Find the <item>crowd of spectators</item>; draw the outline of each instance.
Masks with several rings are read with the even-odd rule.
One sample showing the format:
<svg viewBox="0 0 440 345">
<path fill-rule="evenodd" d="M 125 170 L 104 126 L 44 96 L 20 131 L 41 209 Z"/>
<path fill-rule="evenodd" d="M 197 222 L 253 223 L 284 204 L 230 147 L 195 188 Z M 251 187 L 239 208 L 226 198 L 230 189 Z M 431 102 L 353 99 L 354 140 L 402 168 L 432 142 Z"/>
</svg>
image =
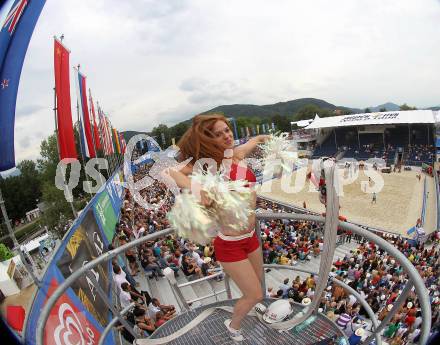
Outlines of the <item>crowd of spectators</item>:
<svg viewBox="0 0 440 345">
<path fill-rule="evenodd" d="M 127 318 L 135 327 L 140 334 L 147 335 L 174 316 L 176 311 L 174 306 L 161 304 L 159 300 L 145 291 L 139 291 L 136 276 L 140 274 L 146 274 L 152 279 L 163 279 L 163 270 L 168 267 L 173 270 L 176 277 L 183 273 L 189 280 L 207 276 L 219 268 L 212 243 L 206 246 L 201 246 L 173 235 L 163 238 L 145 242 L 139 246 L 126 251 L 124 255 L 113 260 L 114 281 L 122 308 L 134 302 L 136 306 Z M 351 345 L 357 344 L 362 337 L 357 329 L 371 327 L 371 323 L 365 322 L 369 316 L 356 299 L 336 284 L 331 284 L 331 279 L 342 280 L 361 294 L 382 321 L 400 294 L 407 280 L 407 276 L 393 258 L 386 253 L 379 250 L 375 244 L 356 238 L 359 246 L 334 262 L 328 287 L 321 299 L 320 310 L 337 323 L 350 339 Z M 323 246 L 321 225 L 313 222 L 278 220 L 260 222 L 264 262 L 291 265 L 319 256 Z M 110 249 L 151 233 L 168 228 L 166 214 L 170 209 L 174 200 L 172 195 L 161 182 L 155 181 L 153 185 L 141 192 L 143 197 L 154 207 L 147 211 L 135 203 L 129 191 L 126 192 L 121 211 L 121 217 L 116 227 L 114 239 Z M 431 301 L 433 328 L 439 327 L 439 284 L 440 268 L 438 239 L 428 246 L 422 244 L 416 247 L 411 247 L 410 242 L 398 236 L 390 235 L 382 235 L 389 241 L 413 263 L 424 281 Z M 421 322 L 420 304 L 415 294 L 412 290 L 403 305 L 383 333 L 383 337 L 392 345 L 410 344 L 417 341 L 420 331 Z M 291 282 L 287 277 L 277 289 L 269 288 L 266 295 L 275 298 L 290 298 L 299 303 L 314 297 L 316 280 L 313 275 L 303 280 L 298 276 Z M 257 211 L 287 212 L 286 207 L 260 199 L 257 204 Z M 144 165 L 136 172 L 135 179 L 140 179 L 148 173 L 149 165 Z M 129 338 L 129 334 L 120 326 L 122 332 Z M 351 240 L 351 234 L 345 234 L 345 238 Z"/>
<path fill-rule="evenodd" d="M 408 145 L 408 155 L 407 162 L 408 160 L 408 165 L 420 165 L 423 163 L 432 164 L 432 163 L 434 159 L 434 146 L 432 145 L 415 144 L 413 145 Z"/>
<path fill-rule="evenodd" d="M 370 317 L 353 295 L 349 294 L 340 286 L 332 283 L 332 279 L 342 280 L 358 292 L 365 299 L 379 319 L 383 320 L 401 293 L 408 279 L 402 268 L 393 257 L 382 251 L 372 242 L 356 238 L 359 246 L 342 257 L 333 262 L 329 284 L 325 293 L 321 296 L 320 309 L 342 329 L 349 338 L 351 345 L 359 343 L 362 338 L 363 331 L 355 333 L 358 328 L 371 328 L 371 322 L 365 322 Z M 308 253 L 316 244 L 323 244 L 317 225 L 309 222 L 289 222 L 278 220 L 270 222 L 262 222 L 262 238 L 267 237 L 263 244 L 265 263 L 294 264 L 298 256 L 289 262 L 289 255 L 293 254 L 292 248 L 301 248 Z M 425 283 L 432 307 L 432 320 L 433 330 L 438 330 L 440 319 L 440 250 L 439 233 L 431 235 L 431 245 L 419 244 L 414 247 L 410 241 L 397 235 L 382 234 L 383 238 L 392 244 L 412 262 Z M 413 288 L 403 305 L 382 334 L 389 344 L 398 345 L 416 343 L 420 334 L 420 328 L 422 321 L 419 302 Z M 287 277 L 275 292 L 273 287 L 269 288 L 268 295 L 273 298 L 290 298 L 299 303 L 314 297 L 316 281 L 313 275 L 303 280 L 298 275 L 292 282 Z M 285 212 L 284 207 L 271 202 L 260 200 L 259 207 L 274 212 Z M 351 238 L 350 234 L 343 234 L 346 239 Z"/>
<path fill-rule="evenodd" d="M 127 319 L 140 336 L 148 336 L 164 323 L 175 316 L 176 310 L 174 306 L 161 304 L 158 299 L 150 295 L 148 291 L 139 291 L 139 284 L 135 277 L 145 275 L 152 279 L 164 279 L 164 268 L 170 268 L 177 279 L 181 273 L 189 280 L 200 278 L 214 273 L 220 267 L 216 260 L 212 243 L 205 246 L 200 246 L 185 239 L 179 238 L 174 235 L 168 235 L 166 237 L 144 242 L 137 247 L 133 247 L 125 251 L 124 255 L 117 256 L 112 262 L 113 266 L 113 282 L 122 308 L 126 307 L 135 302 L 135 308 L 127 314 Z M 174 201 L 174 197 L 167 189 L 166 185 L 155 180 L 153 184 L 141 191 L 141 196 L 151 205 L 150 209 L 145 209 L 135 202 L 129 190 L 127 189 L 121 209 L 121 217 L 115 228 L 115 234 L 110 249 L 120 246 L 146 235 L 165 229 L 169 226 L 166 216 Z M 146 164 L 139 168 L 133 177 L 136 182 L 144 177 L 149 171 L 152 165 Z M 131 334 L 120 324 L 118 327 L 125 338 L 131 342 Z M 221 280 L 223 276 L 218 276 L 216 280 Z"/>
</svg>

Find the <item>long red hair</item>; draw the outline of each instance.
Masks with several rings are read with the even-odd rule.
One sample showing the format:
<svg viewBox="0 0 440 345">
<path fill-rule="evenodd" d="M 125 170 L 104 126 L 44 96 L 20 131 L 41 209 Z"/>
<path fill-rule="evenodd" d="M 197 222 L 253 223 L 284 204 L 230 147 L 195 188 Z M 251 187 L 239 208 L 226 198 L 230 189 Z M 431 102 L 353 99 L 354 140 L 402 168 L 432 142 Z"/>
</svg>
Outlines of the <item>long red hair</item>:
<svg viewBox="0 0 440 345">
<path fill-rule="evenodd" d="M 184 160 L 191 157 L 193 158 L 191 163 L 194 164 L 199 158 L 212 158 L 220 165 L 224 157 L 224 149 L 218 146 L 217 141 L 213 132 L 213 127 L 217 121 L 222 121 L 227 124 L 229 128 L 231 128 L 229 123 L 223 114 L 210 114 L 208 115 L 198 115 L 193 118 L 192 125 L 183 135 L 177 144 L 181 151 L 181 159 Z"/>
</svg>

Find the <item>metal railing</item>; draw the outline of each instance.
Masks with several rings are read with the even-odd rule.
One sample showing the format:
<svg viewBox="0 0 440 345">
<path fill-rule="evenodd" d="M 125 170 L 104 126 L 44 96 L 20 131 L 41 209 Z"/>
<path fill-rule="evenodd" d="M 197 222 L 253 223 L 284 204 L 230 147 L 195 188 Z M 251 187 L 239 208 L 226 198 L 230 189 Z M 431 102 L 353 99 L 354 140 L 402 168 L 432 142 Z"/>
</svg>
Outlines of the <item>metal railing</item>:
<svg viewBox="0 0 440 345">
<path fill-rule="evenodd" d="M 119 320 L 118 317 L 113 317 L 113 318 L 108 324 L 101 334 L 99 340 L 98 345 L 103 345 L 108 333 L 110 332 L 113 327 L 118 321 Z M 123 316 L 131 310 L 135 305 L 135 303 L 131 303 L 120 311 L 120 316 Z"/>
<path fill-rule="evenodd" d="M 41 312 L 36 332 L 36 340 L 37 344 L 42 345 L 44 344 L 44 329 L 52 309 L 57 301 L 74 282 L 84 274 L 88 274 L 93 268 L 102 263 L 110 260 L 117 255 L 131 248 L 139 245 L 147 241 L 156 239 L 174 233 L 174 229 L 166 229 L 140 238 L 126 244 L 103 254 L 97 258 L 87 263 L 80 269 L 72 273 L 65 281 L 61 283 L 48 299 L 44 307 Z M 100 288 L 98 284 L 94 284 L 98 292 Z M 118 318 L 123 324 L 125 319 Z M 130 331 L 131 327 L 125 327 Z M 93 274 L 89 277 L 93 279 Z"/>
<path fill-rule="evenodd" d="M 387 316 L 379 325 L 377 329 L 362 344 L 368 344 L 376 334 L 382 331 L 392 318 L 399 310 L 405 301 L 408 293 L 414 286 L 420 304 L 422 316 L 424 322 L 422 323 L 419 343 L 424 345 L 427 341 L 429 336 L 431 325 L 431 307 L 428 293 L 424 284 L 423 280 L 414 266 L 400 251 L 387 241 L 371 232 L 356 225 L 345 222 L 339 222 L 339 226 L 344 230 L 352 231 L 353 233 L 364 237 L 368 240 L 373 242 L 383 250 L 392 255 L 397 262 L 401 265 L 408 276 L 408 280 L 402 293 L 394 304 Z M 277 219 L 279 218 L 295 220 L 302 220 L 320 222 L 324 222 L 323 216 L 305 215 L 300 215 L 284 213 L 270 214 L 266 213 L 257 215 L 257 219 Z"/>
<path fill-rule="evenodd" d="M 437 221 L 436 226 L 438 231 L 440 228 L 440 188 L 438 175 L 436 170 L 433 171 L 434 179 L 436 194 L 436 203 L 437 217 Z"/>
<path fill-rule="evenodd" d="M 266 196 L 258 196 L 258 199 L 260 199 L 274 203 L 280 205 L 284 208 L 289 209 L 296 213 L 302 214 L 306 214 L 319 216 L 322 215 L 317 212 L 312 211 L 308 209 L 303 208 L 299 206 L 291 205 L 275 199 L 270 198 Z M 387 230 L 370 226 L 360 223 L 353 222 L 348 220 L 347 223 L 355 225 L 377 234 L 386 234 L 399 236 L 403 237 L 405 236 L 400 235 Z M 440 211 L 440 205 L 439 207 L 439 213 Z"/>
<path fill-rule="evenodd" d="M 345 230 L 351 231 L 374 242 L 382 249 L 388 252 L 403 268 L 408 276 L 408 281 L 402 293 L 395 303 L 385 319 L 379 325 L 376 318 L 371 316 L 373 324 L 374 330 L 371 336 L 362 343 L 367 344 L 374 337 L 378 337 L 383 328 L 388 324 L 391 319 L 398 311 L 405 301 L 408 293 L 414 287 L 419 300 L 423 321 L 420 336 L 420 344 L 425 344 L 429 335 L 431 324 L 431 311 L 429 297 L 426 291 L 423 281 L 415 268 L 407 258 L 396 248 L 380 237 L 367 230 L 355 225 L 340 221 L 338 226 Z M 145 236 L 115 249 L 105 253 L 99 257 L 85 265 L 66 279 L 53 293 L 49 298 L 41 313 L 37 328 L 36 340 L 38 345 L 43 345 L 44 337 L 44 329 L 49 316 L 50 312 L 57 301 L 76 279 L 85 274 L 100 263 L 108 261 L 117 255 L 144 242 L 166 236 L 174 232 L 171 228 L 156 233 Z M 262 214 L 257 214 L 257 219 L 278 219 L 303 220 L 324 223 L 324 218 L 321 216 L 301 214 L 277 213 L 266 213 Z M 202 278 L 193 282 L 182 284 L 184 287 L 198 282 L 215 278 L 216 274 L 210 277 Z M 225 282 L 226 287 L 225 291 L 230 299 L 231 295 L 228 278 L 226 275 Z M 185 301 L 178 287 L 175 292 L 181 301 Z M 333 280 L 332 282 L 343 286 L 343 282 Z M 282 266 L 280 268 L 294 269 L 296 267 Z M 123 322 L 120 317 L 120 312 L 116 318 Z"/>
<path fill-rule="evenodd" d="M 382 340 L 380 334 L 377 330 L 379 326 L 378 320 L 374 312 L 371 308 L 369 304 L 363 299 L 359 293 L 344 282 L 337 279 L 333 279 L 333 277 L 329 277 L 329 282 L 340 286 L 346 291 L 351 294 L 356 298 L 367 313 L 372 323 L 372 330 L 375 335 L 376 345 L 382 345 Z M 318 278 L 319 276 L 318 272 L 314 272 L 310 270 L 304 269 L 299 269 L 295 267 L 282 265 L 272 264 L 267 264 L 263 265 L 264 268 L 283 269 L 292 270 L 298 272 L 306 273 L 316 275 Z M 315 297 L 318 298 L 318 296 Z"/>
</svg>

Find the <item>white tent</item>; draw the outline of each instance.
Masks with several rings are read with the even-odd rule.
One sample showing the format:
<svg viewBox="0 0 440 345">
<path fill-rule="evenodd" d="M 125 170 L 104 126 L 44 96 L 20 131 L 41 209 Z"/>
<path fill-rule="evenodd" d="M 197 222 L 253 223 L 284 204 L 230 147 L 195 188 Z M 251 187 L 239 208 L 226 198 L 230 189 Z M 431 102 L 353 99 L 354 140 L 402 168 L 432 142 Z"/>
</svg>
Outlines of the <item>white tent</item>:
<svg viewBox="0 0 440 345">
<path fill-rule="evenodd" d="M 3 295 L 8 296 L 16 294 L 20 292 L 20 288 L 19 288 L 17 283 L 14 279 L 15 269 L 16 271 L 16 266 L 15 262 L 13 258 L 2 262 L 0 262 L 0 290 L 2 291 Z"/>
<path fill-rule="evenodd" d="M 434 124 L 436 120 L 432 110 L 413 110 L 411 111 L 399 111 L 389 112 L 367 113 L 360 114 L 325 117 L 326 118 L 315 117 L 315 120 L 305 129 L 333 128 L 336 127 L 359 126 L 368 125 L 381 125 L 404 124 Z"/>
<path fill-rule="evenodd" d="M 32 280 L 29 274 L 22 263 L 19 255 L 12 258 L 1 262 L 0 263 L 0 289 L 4 296 L 10 296 L 18 293 L 24 288 L 32 284 Z"/>
</svg>

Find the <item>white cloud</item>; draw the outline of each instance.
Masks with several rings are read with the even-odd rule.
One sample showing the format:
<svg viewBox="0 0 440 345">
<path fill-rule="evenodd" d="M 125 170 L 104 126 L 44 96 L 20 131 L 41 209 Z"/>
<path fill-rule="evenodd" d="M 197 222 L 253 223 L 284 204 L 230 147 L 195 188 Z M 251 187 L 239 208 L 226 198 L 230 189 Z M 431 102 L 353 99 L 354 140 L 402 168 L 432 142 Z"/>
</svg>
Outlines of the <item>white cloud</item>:
<svg viewBox="0 0 440 345">
<path fill-rule="evenodd" d="M 335 104 L 362 108 L 390 101 L 423 107 L 440 104 L 438 64 L 440 60 L 440 2 L 435 0 L 416 1 L 410 0 L 351 0 L 331 1 L 250 0 L 217 2 L 202 0 L 133 0 L 129 1 L 103 0 L 47 1 L 35 31 L 25 61 L 18 98 L 15 139 L 17 160 L 37 157 L 41 140 L 53 131 L 53 35 L 65 34 L 65 43 L 71 50 L 71 65 L 80 64 L 95 98 L 109 114 L 113 124 L 120 130 L 150 130 L 159 123 L 172 124 L 222 104 L 243 103 L 266 104 L 303 97 L 321 98 Z M 72 101 L 77 102 L 72 83 Z M 75 121 L 77 111 L 72 107 Z"/>
</svg>

